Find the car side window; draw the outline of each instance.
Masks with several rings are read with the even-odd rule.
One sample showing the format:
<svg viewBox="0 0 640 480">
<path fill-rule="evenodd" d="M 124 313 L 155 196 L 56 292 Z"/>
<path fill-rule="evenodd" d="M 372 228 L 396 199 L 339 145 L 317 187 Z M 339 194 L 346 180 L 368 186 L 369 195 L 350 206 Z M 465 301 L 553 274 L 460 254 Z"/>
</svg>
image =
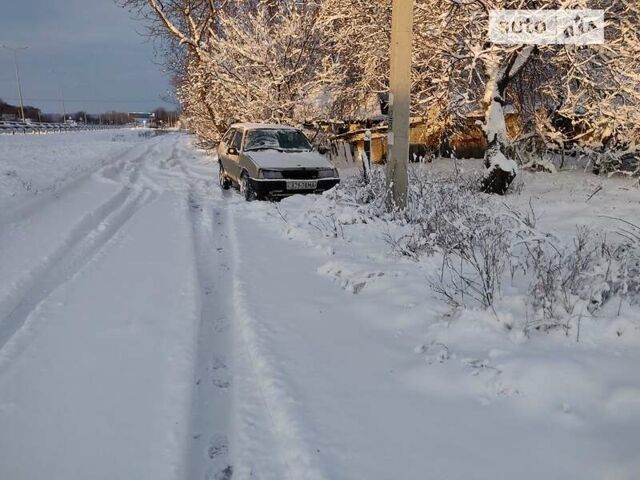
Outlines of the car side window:
<svg viewBox="0 0 640 480">
<path fill-rule="evenodd" d="M 222 143 L 226 145 L 229 145 L 233 135 L 236 131 L 236 129 L 229 129 L 222 139 Z"/>
<path fill-rule="evenodd" d="M 241 146 L 243 134 L 243 131 L 239 130 L 235 133 L 235 135 L 231 143 L 231 147 L 235 148 L 239 153 Z"/>
</svg>

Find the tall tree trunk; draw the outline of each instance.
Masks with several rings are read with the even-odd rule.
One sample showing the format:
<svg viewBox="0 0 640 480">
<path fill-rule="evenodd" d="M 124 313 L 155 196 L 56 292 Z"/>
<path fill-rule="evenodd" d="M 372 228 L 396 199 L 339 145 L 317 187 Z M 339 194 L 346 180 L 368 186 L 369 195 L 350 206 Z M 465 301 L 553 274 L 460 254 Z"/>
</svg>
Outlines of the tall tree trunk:
<svg viewBox="0 0 640 480">
<path fill-rule="evenodd" d="M 495 58 L 485 66 L 487 78 L 484 100 L 485 121 L 484 130 L 487 143 L 487 150 L 485 154 L 485 166 L 487 170 L 482 183 L 482 192 L 491 193 L 504 195 L 517 175 L 517 163 L 506 156 L 510 142 L 507 129 L 504 109 L 506 102 L 506 90 L 510 82 L 529 60 L 534 51 L 534 47 L 528 46 L 514 51 L 505 59 Z"/>
</svg>

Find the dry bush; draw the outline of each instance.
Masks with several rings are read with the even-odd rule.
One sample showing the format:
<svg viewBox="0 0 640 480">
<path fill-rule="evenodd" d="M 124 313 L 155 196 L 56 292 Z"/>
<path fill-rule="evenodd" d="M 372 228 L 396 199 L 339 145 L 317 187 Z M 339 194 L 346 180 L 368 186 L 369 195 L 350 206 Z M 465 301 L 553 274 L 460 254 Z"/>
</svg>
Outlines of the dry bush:
<svg viewBox="0 0 640 480">
<path fill-rule="evenodd" d="M 563 328 L 568 335 L 572 328 L 577 327 L 583 317 L 597 315 L 605 305 L 616 298 L 621 306 L 623 299 L 632 304 L 640 302 L 640 228 L 631 225 L 632 229 L 625 229 L 624 236 L 611 240 L 603 233 L 579 226 L 571 243 L 563 243 L 551 235 L 541 235 L 527 224 L 526 218 L 514 211 L 514 217 L 520 219 L 522 228 L 516 234 L 517 241 L 512 249 L 511 262 L 511 277 L 514 281 L 520 274 L 528 283 L 528 302 L 531 309 L 524 331 Z"/>
<path fill-rule="evenodd" d="M 336 200 L 358 207 L 361 217 L 381 220 L 385 226 L 382 236 L 395 253 L 417 261 L 424 255 L 438 255 L 442 257 L 441 268 L 429 281 L 431 288 L 448 302 L 458 307 L 479 306 L 491 309 L 496 315 L 496 301 L 501 297 L 503 285 L 507 284 L 528 297 L 525 331 L 562 328 L 568 333 L 585 316 L 594 315 L 614 299 L 636 303 L 640 301 L 640 227 L 622 220 L 615 239 L 580 226 L 573 240 L 567 243 L 539 230 L 534 205 L 530 202 L 526 210 L 520 211 L 499 203 L 492 197 L 478 192 L 477 178 L 455 174 L 451 176 L 435 176 L 417 167 L 412 172 L 407 210 L 388 212 L 384 203 L 388 194 L 383 172 L 375 169 L 368 184 L 360 179 L 348 179 L 333 194 Z"/>
<path fill-rule="evenodd" d="M 388 194 L 384 176 L 380 170 L 375 171 L 368 185 L 359 179 L 346 182 L 340 189 L 343 202 L 347 197 L 353 204 L 366 205 L 368 214 L 383 219 L 395 227 L 399 225 L 405 228 L 386 228 L 383 237 L 396 253 L 417 260 L 423 255 L 441 254 L 443 258 L 442 269 L 437 280 L 432 281 L 432 287 L 454 305 L 465 305 L 468 300 L 486 307 L 492 307 L 500 287 L 501 279 L 508 259 L 509 233 L 512 222 L 509 218 L 497 216 L 489 209 L 479 206 L 483 204 L 491 205 L 488 196 L 479 193 L 477 175 L 434 176 L 420 168 L 412 168 L 410 172 L 410 187 L 407 210 L 388 212 L 384 204 Z"/>
</svg>

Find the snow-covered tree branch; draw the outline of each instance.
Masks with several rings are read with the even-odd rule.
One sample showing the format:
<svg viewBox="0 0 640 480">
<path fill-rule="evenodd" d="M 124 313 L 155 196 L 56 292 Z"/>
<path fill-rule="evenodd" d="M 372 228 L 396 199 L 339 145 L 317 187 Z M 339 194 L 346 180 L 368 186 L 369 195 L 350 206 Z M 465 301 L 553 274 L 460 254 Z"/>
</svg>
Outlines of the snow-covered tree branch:
<svg viewBox="0 0 640 480">
<path fill-rule="evenodd" d="M 430 131 L 440 131 L 443 141 L 460 127 L 468 128 L 468 116 L 482 111 L 482 127 L 487 145 L 486 166 L 515 172 L 515 160 L 522 157 L 505 120 L 506 108 L 517 113 L 519 121 L 519 139 L 538 138 L 538 145 L 562 146 L 576 142 L 594 149 L 608 145 L 628 147 L 637 133 L 640 98 L 640 68 L 636 53 L 640 48 L 640 4 L 631 0 L 416 0 L 412 79 L 412 114 L 428 118 Z M 174 73 L 185 119 L 202 138 L 215 141 L 230 120 L 299 122 L 309 117 L 362 117 L 378 111 L 378 94 L 388 92 L 388 83 L 391 0 L 167 0 L 124 0 L 123 4 L 138 11 L 148 22 L 150 33 L 163 41 L 169 69 Z M 606 42 L 602 45 L 531 45 L 491 43 L 488 33 L 490 11 L 508 9 L 580 9 L 584 8 L 603 9 L 606 13 Z"/>
</svg>

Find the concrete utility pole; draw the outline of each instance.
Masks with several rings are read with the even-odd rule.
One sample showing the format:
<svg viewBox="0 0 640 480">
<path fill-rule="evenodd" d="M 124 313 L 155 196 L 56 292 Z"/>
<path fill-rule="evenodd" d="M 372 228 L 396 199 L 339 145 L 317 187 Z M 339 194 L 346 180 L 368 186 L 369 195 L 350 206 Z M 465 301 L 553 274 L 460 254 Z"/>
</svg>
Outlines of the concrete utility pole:
<svg viewBox="0 0 640 480">
<path fill-rule="evenodd" d="M 413 0 L 393 0 L 391 45 L 390 54 L 390 88 L 389 109 L 390 119 L 388 144 L 389 148 L 387 171 L 387 183 L 391 188 L 392 196 L 389 200 L 394 207 L 402 209 L 406 208 L 408 181 L 407 165 L 409 153 L 410 115 L 411 74 L 411 58 L 413 31 Z"/>
<path fill-rule="evenodd" d="M 20 104 L 21 117 L 23 122 L 25 121 L 24 104 L 18 65 L 17 56 L 17 52 L 20 50 L 25 50 L 29 47 L 11 47 L 4 45 L 0 45 L 0 48 L 6 49 L 12 51 L 13 53 L 16 79 L 18 92 Z"/>
</svg>

